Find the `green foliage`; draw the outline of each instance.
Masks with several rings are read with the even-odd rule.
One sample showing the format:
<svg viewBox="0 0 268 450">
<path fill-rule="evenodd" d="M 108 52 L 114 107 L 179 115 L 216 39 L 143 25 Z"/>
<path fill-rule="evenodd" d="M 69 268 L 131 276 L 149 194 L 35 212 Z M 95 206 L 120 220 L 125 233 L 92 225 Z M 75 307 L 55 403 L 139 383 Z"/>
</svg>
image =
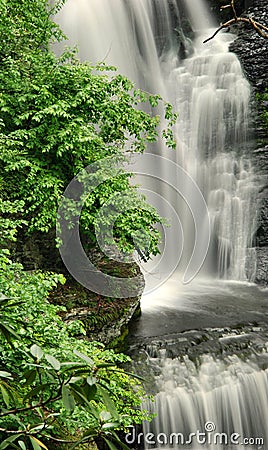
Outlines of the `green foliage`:
<svg viewBox="0 0 268 450">
<path fill-rule="evenodd" d="M 23 214 L 18 214 L 18 220 L 26 220 L 29 234 L 35 231 L 46 232 L 55 226 L 57 209 L 62 193 L 70 181 L 81 169 L 98 160 L 111 155 L 119 155 L 125 152 L 143 152 L 148 142 L 157 141 L 159 116 L 145 113 L 140 106 L 148 102 L 153 109 L 162 101 L 160 96 L 155 96 L 136 90 L 131 82 L 121 75 L 113 74 L 114 69 L 101 65 L 94 67 L 78 61 L 74 52 L 69 51 L 58 57 L 50 50 L 52 44 L 64 38 L 56 24 L 50 18 L 62 1 L 52 8 L 47 0 L 1 0 L 0 5 L 0 32 L 2 47 L 1 52 L 0 81 L 1 85 L 0 106 L 1 133 L 0 176 L 6 181 L 2 186 L 2 199 L 23 204 Z M 121 247 L 134 248 L 130 230 L 135 222 L 143 229 L 150 243 L 147 253 L 156 255 L 159 236 L 154 224 L 162 219 L 143 199 L 143 209 L 131 210 L 115 225 L 115 235 Z M 81 223 L 82 230 L 87 233 L 94 245 L 93 225 L 99 208 L 111 194 L 121 192 L 129 186 L 129 175 L 125 174 L 99 187 L 89 198 L 82 214 Z M 167 127 L 162 133 L 171 148 L 176 146 L 171 129 L 177 117 L 168 103 L 164 108 Z M 142 202 L 133 186 L 138 201 Z"/>
<path fill-rule="evenodd" d="M 22 212 L 24 207 L 24 202 L 19 200 L 12 202 L 8 200 L 3 200 L 1 197 L 1 185 L 0 187 L 0 228 L 1 232 L 0 239 L 0 247 L 4 245 L 6 241 L 13 241 L 15 240 L 18 229 L 19 228 L 26 224 L 26 221 L 21 218 L 16 217 Z"/>
<path fill-rule="evenodd" d="M 69 325 L 62 321 L 58 313 L 66 308 L 51 304 L 48 300 L 49 292 L 59 283 L 65 283 L 65 278 L 58 274 L 37 272 L 25 272 L 20 264 L 11 261 L 9 249 L 0 248 L 0 450 L 6 448 L 29 449 L 52 449 L 54 444 L 69 449 L 90 442 L 96 437 L 121 445 L 116 432 L 133 423 L 140 423 L 144 418 L 148 418 L 147 412 L 140 410 L 140 399 L 145 394 L 139 382 L 119 367 L 130 359 L 126 356 L 104 348 L 102 344 L 72 337 L 76 334 L 85 335 L 83 324 L 78 321 Z M 3 230 L 7 232 L 2 244 L 7 244 L 9 238 L 15 239 L 13 224 L 6 216 L 0 223 L 0 236 Z M 11 205 L 7 204 L 6 213 L 10 211 Z"/>
<path fill-rule="evenodd" d="M 147 413 L 139 409 L 141 396 L 145 394 L 139 381 L 128 374 L 119 366 L 123 363 L 129 361 L 129 357 L 105 349 L 102 344 L 74 338 L 68 325 L 62 321 L 58 313 L 61 308 L 50 304 L 47 299 L 49 291 L 59 282 L 64 283 L 62 275 L 35 273 L 26 273 L 21 266 L 10 261 L 8 252 L 1 252 L 0 259 L 0 327 L 0 411 L 0 449 L 9 448 L 12 442 L 12 448 L 22 448 L 20 441 L 28 448 L 50 448 L 54 440 L 61 443 L 64 448 L 73 448 L 80 443 L 87 442 L 98 436 L 118 443 L 116 431 L 134 423 L 140 423 L 142 419 L 147 418 Z M 81 323 L 75 322 L 81 334 L 85 331 Z"/>
<path fill-rule="evenodd" d="M 69 445 L 69 448 L 74 448 L 80 444 L 92 441 L 94 437 L 100 436 L 109 440 L 119 441 L 115 431 L 125 426 L 125 419 L 120 415 L 101 375 L 104 367 L 107 372 L 115 369 L 115 363 L 104 362 L 97 362 L 80 352 L 74 351 L 79 360 L 61 362 L 51 354 L 45 354 L 41 348 L 35 344 L 30 347 L 26 359 L 26 366 L 21 376 L 16 380 L 10 372 L 0 371 L 0 392 L 4 406 L 0 412 L 1 424 L 1 430 L 8 436 L 10 429 L 4 427 L 8 422 L 9 417 L 12 417 L 12 439 L 16 437 L 12 442 L 21 441 L 26 445 L 30 442 L 34 448 L 47 448 L 46 443 L 56 440 L 64 444 L 69 442 L 65 439 L 55 438 L 54 431 L 59 425 L 64 426 L 63 409 L 67 419 L 76 411 L 76 426 L 81 426 L 80 418 L 82 414 L 87 417 L 87 423 L 83 422 L 79 440 L 73 438 L 73 445 Z M 0 445 L 0 449 L 6 448 L 10 443 L 10 435 Z"/>
</svg>

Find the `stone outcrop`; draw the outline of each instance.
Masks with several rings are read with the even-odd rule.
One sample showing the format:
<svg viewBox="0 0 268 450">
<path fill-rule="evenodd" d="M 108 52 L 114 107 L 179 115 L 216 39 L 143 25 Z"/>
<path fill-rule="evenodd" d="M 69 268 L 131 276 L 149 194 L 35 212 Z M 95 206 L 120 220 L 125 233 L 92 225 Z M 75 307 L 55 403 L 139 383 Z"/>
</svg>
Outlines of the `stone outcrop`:
<svg viewBox="0 0 268 450">
<path fill-rule="evenodd" d="M 253 159 L 256 167 L 256 171 L 260 179 L 260 189 L 258 197 L 259 211 L 257 230 L 255 240 L 257 259 L 256 276 L 255 281 L 260 284 L 264 285 L 268 285 L 268 145 L 267 126 L 261 117 L 263 110 L 268 108 L 267 101 L 256 99 L 256 95 L 262 95 L 268 88 L 267 62 L 268 52 L 268 40 L 261 37 L 249 26 L 243 24 L 237 28 L 238 38 L 230 45 L 230 50 L 236 53 L 239 58 L 246 76 L 250 82 L 252 87 L 252 104 L 254 120 L 252 126 L 256 143 L 253 153 Z M 244 14 L 252 16 L 256 20 L 266 25 L 268 24 L 268 4 L 267 0 L 251 0 Z"/>
</svg>

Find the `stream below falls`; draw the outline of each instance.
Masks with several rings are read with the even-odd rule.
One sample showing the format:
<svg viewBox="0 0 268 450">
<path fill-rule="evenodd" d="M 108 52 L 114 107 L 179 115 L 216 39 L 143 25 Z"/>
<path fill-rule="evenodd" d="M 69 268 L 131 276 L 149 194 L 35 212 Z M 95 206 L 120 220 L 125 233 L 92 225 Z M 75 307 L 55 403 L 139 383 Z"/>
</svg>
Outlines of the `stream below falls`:
<svg viewBox="0 0 268 450">
<path fill-rule="evenodd" d="M 268 327 L 267 290 L 261 290 L 255 284 L 217 281 L 209 284 L 208 280 L 192 282 L 190 286 L 179 285 L 175 277 L 153 294 L 146 295 L 142 300 L 142 316 L 132 324 L 129 340 L 129 353 L 134 361 L 132 370 L 144 378 L 147 392 L 154 395 L 154 401 L 148 400 L 144 401 L 144 407 L 157 416 L 150 422 L 144 422 L 143 431 L 139 434 L 134 428 L 126 439 L 134 446 L 169 448 L 210 449 L 268 449 Z"/>
</svg>

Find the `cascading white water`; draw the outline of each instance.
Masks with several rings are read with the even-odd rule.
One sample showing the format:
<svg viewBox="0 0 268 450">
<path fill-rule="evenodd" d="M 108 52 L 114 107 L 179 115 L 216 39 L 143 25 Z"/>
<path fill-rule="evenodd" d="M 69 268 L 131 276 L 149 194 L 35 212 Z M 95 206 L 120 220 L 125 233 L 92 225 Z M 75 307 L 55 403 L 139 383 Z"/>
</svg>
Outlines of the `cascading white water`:
<svg viewBox="0 0 268 450">
<path fill-rule="evenodd" d="M 161 74 L 161 69 L 154 38 L 154 2 L 147 0 L 126 1 L 122 0 L 68 0 L 65 7 L 60 11 L 56 18 L 68 37 L 68 45 L 78 45 L 78 53 L 81 60 L 86 60 L 95 63 L 103 62 L 118 67 L 120 72 L 128 77 L 142 88 L 150 87 L 151 91 L 165 94 L 164 81 Z M 170 30 L 168 3 L 157 0 L 156 5 L 165 30 Z"/>
<path fill-rule="evenodd" d="M 181 66 L 173 70 L 171 77 L 171 83 L 175 88 L 176 107 L 181 110 L 181 119 L 178 124 L 178 133 L 186 148 L 183 164 L 186 169 L 198 183 L 203 192 L 206 199 L 212 220 L 218 272 L 221 277 L 238 280 L 247 280 L 246 265 L 248 248 L 251 244 L 255 229 L 257 182 L 250 161 L 244 150 L 248 131 L 249 101 L 250 91 L 249 84 L 243 76 L 240 64 L 236 56 L 228 52 L 230 37 L 225 34 L 205 47 L 202 42 L 204 34 L 195 41 L 195 54 L 190 58 L 186 59 Z M 215 267 L 215 262 L 212 257 L 212 263 Z"/>
<path fill-rule="evenodd" d="M 145 407 L 157 416 L 151 423 L 145 422 L 144 429 L 145 447 L 150 448 L 149 442 L 155 441 L 152 447 L 169 447 L 174 446 L 178 448 L 199 448 L 197 444 L 202 444 L 202 448 L 213 450 L 223 448 L 233 449 L 238 447 L 247 448 L 265 448 L 262 443 L 267 442 L 268 436 L 267 426 L 268 420 L 268 370 L 260 370 L 254 361 L 243 361 L 235 355 L 230 356 L 221 361 L 208 355 L 201 356 L 198 366 L 186 357 L 182 361 L 166 358 L 164 349 L 158 353 L 158 358 L 151 358 L 151 364 L 158 365 L 160 374 L 156 377 L 156 381 L 158 393 L 154 402 L 146 402 Z M 148 433 L 153 434 L 148 438 Z"/>
<path fill-rule="evenodd" d="M 209 272 L 217 272 L 220 277 L 238 280 L 247 280 L 246 267 L 247 249 L 251 244 L 255 229 L 255 221 L 256 209 L 255 205 L 256 183 L 250 162 L 243 150 L 247 134 L 248 120 L 249 85 L 243 76 L 239 62 L 235 55 L 228 52 L 229 35 L 221 35 L 204 45 L 201 38 L 208 36 L 211 30 L 203 31 L 206 27 L 214 25 L 202 0 L 195 1 L 175 0 L 170 1 L 156 0 L 69 0 L 57 18 L 63 29 L 70 38 L 70 44 L 78 44 L 80 59 L 95 62 L 103 61 L 118 67 L 120 72 L 134 80 L 140 88 L 160 94 L 166 99 L 172 102 L 180 114 L 176 132 L 178 139 L 178 148 L 175 156 L 165 149 L 159 149 L 165 156 L 169 156 L 184 168 L 198 184 L 207 202 L 213 225 L 213 242 L 207 260 L 206 267 Z M 193 44 L 193 55 L 179 62 L 173 23 L 180 23 L 179 10 L 182 6 L 187 9 L 194 30 L 199 30 Z M 174 193 L 164 192 L 182 220 L 184 230 L 186 263 L 192 250 L 193 240 L 192 218 L 180 199 L 174 197 Z M 187 47 L 188 40 L 184 38 L 184 54 L 191 51 Z M 157 192 L 162 187 L 155 186 Z"/>
</svg>

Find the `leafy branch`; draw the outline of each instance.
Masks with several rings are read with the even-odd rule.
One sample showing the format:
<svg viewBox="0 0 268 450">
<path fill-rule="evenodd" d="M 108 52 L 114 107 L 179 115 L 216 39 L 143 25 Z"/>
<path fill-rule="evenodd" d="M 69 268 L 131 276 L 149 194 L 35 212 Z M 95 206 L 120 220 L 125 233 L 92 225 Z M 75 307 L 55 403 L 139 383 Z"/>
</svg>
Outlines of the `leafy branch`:
<svg viewBox="0 0 268 450">
<path fill-rule="evenodd" d="M 40 347 L 35 344 L 31 346 L 29 356 L 34 358 L 34 364 L 28 363 L 28 367 L 20 380 L 16 385 L 16 401 L 14 394 L 15 389 L 10 384 L 15 380 L 10 372 L 0 372 L 0 388 L 5 405 L 0 414 L 0 419 L 11 415 L 19 426 L 14 429 L 14 421 L 11 428 L 1 426 L 0 431 L 9 436 L 0 443 L 0 450 L 4 450 L 12 441 L 14 448 L 23 448 L 15 445 L 16 440 L 29 438 L 34 449 L 43 448 L 47 449 L 45 443 L 39 440 L 43 438 L 57 442 L 68 443 L 74 448 L 79 444 L 89 442 L 98 436 L 108 442 L 111 438 L 121 444 L 116 432 L 122 423 L 121 419 L 107 389 L 98 377 L 98 371 L 102 369 L 103 364 L 95 364 L 93 360 L 86 355 L 77 351 L 73 351 L 80 361 L 61 362 L 53 356 L 44 353 Z M 77 407 L 87 410 L 93 417 L 95 425 L 90 424 L 90 429 L 86 430 L 81 437 L 75 440 L 60 439 L 53 435 L 52 423 L 56 420 L 59 413 L 55 412 L 55 402 L 60 402 L 63 409 L 71 416 Z M 20 413 L 33 412 L 35 419 L 26 424 L 21 422 Z M 10 408 L 10 403 L 28 402 L 28 406 L 22 407 L 17 406 Z M 39 393 L 46 394 L 50 392 L 48 398 L 42 401 L 37 400 Z M 23 397 L 17 386 L 22 386 L 22 391 L 29 390 Z M 114 363 L 106 363 L 105 366 L 114 367 Z"/>
<path fill-rule="evenodd" d="M 46 276 L 42 274 L 25 274 L 21 266 L 11 262 L 6 254 L 0 252 L 0 289 L 4 291 L 0 298 L 0 450 L 15 448 L 21 450 L 31 449 L 36 450 L 51 448 L 53 441 L 62 448 L 70 450 L 82 444 L 87 444 L 95 439 L 99 442 L 110 440 L 119 446 L 117 434 L 118 430 L 124 430 L 129 424 L 138 423 L 148 416 L 147 412 L 138 410 L 140 399 L 144 394 L 137 380 L 131 379 L 132 375 L 117 366 L 129 359 L 124 355 L 116 354 L 111 350 L 105 350 L 102 345 L 75 338 L 68 335 L 68 327 L 56 314 L 57 308 L 44 299 L 56 281 L 55 275 Z"/>
</svg>

